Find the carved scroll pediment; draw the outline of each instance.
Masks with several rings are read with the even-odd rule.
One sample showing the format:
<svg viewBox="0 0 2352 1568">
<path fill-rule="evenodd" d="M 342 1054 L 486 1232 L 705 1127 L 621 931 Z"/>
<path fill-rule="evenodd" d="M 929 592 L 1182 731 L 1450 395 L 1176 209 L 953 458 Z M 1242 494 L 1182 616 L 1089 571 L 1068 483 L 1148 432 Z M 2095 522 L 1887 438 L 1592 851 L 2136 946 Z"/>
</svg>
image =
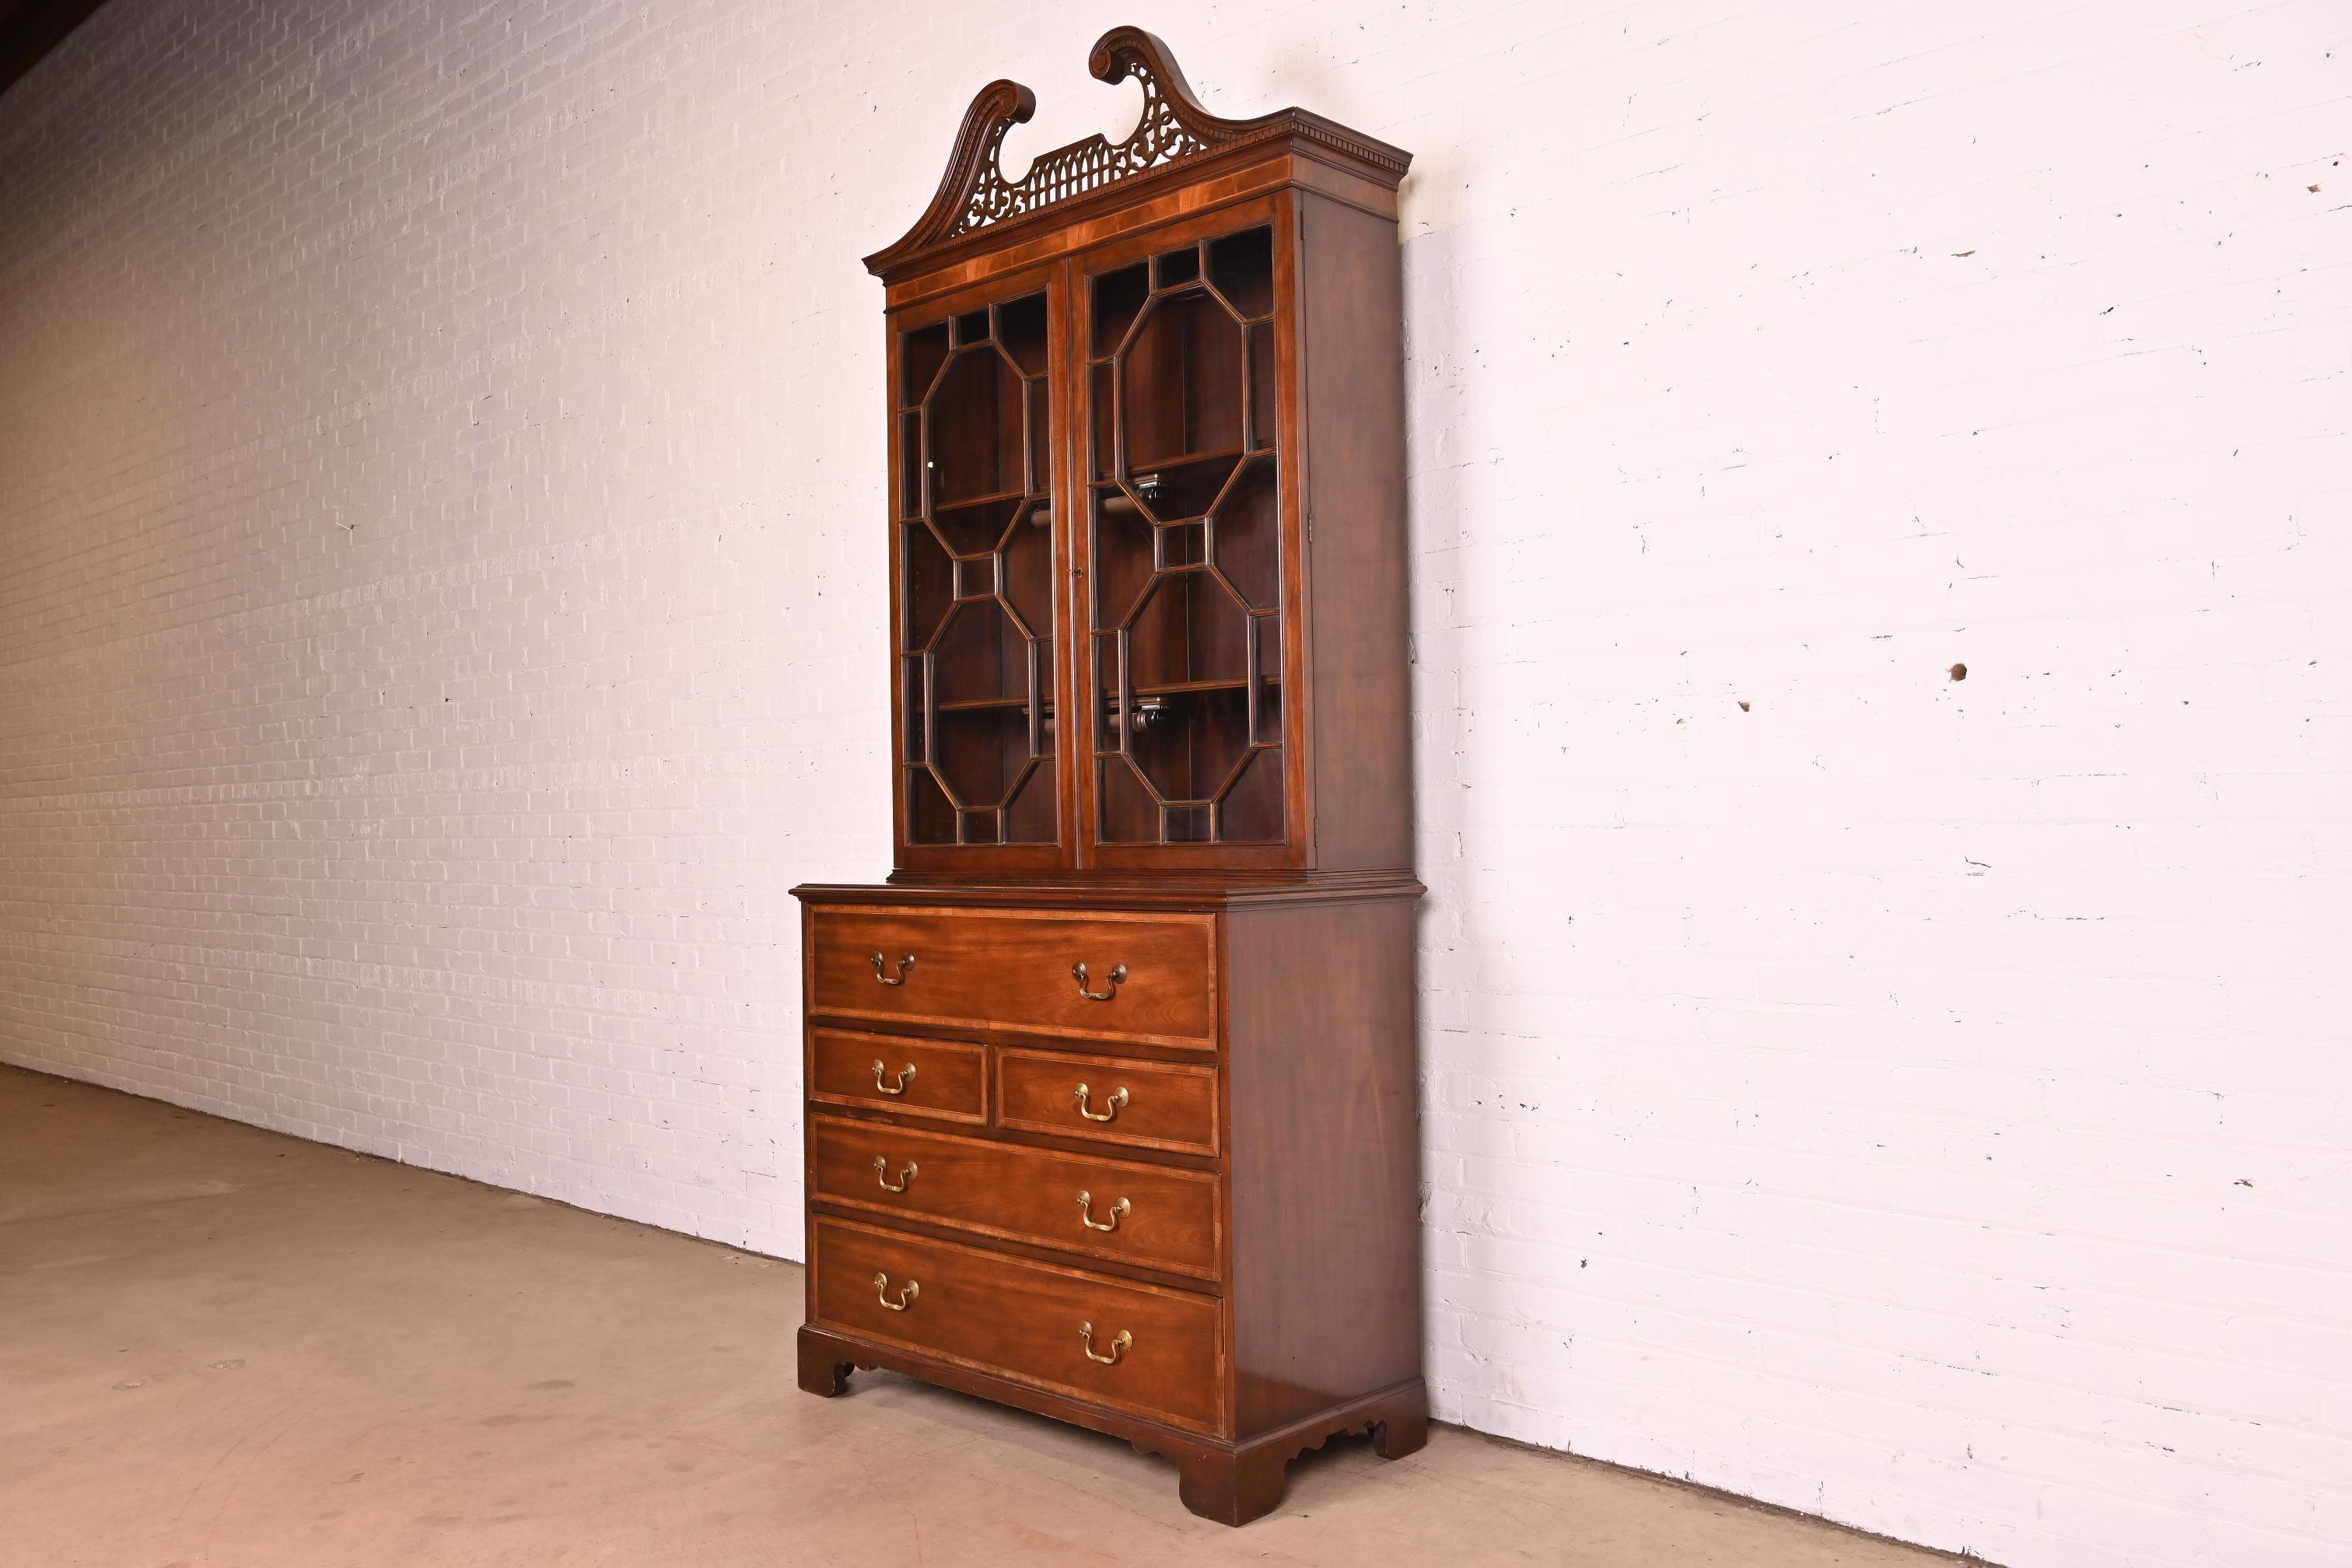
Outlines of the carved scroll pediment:
<svg viewBox="0 0 2352 1568">
<path fill-rule="evenodd" d="M 1106 84 L 1136 79 L 1144 91 L 1143 112 L 1131 132 L 1114 144 L 1100 133 L 1038 155 L 1018 180 L 1006 177 L 1000 163 L 1003 142 L 1013 126 L 1031 120 L 1034 96 L 1020 84 L 1000 79 L 981 90 L 964 117 L 941 184 L 921 218 L 898 242 L 866 259 L 870 270 L 886 273 L 918 253 L 994 224 L 1017 219 L 1160 167 L 1248 142 L 1292 133 L 1320 142 L 1399 179 L 1409 155 L 1295 109 L 1241 121 L 1215 116 L 1201 104 L 1164 44 L 1143 29 L 1121 26 L 1102 36 L 1090 54 L 1089 72 Z"/>
</svg>

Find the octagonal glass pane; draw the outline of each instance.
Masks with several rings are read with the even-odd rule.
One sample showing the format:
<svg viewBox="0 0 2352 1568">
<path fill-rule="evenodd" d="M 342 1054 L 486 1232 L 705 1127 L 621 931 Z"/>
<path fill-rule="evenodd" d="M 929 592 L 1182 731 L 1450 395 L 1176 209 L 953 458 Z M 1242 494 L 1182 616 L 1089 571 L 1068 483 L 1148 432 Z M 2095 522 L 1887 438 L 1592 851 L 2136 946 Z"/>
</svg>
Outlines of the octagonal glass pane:
<svg viewBox="0 0 2352 1568">
<path fill-rule="evenodd" d="M 995 336 L 1024 376 L 1042 376 L 1046 369 L 1048 311 L 1046 296 L 1041 291 L 998 306 Z"/>
<path fill-rule="evenodd" d="M 1202 455 L 1237 451 L 1241 447 L 1244 350 L 1242 324 L 1213 294 L 1196 288 L 1152 299 L 1141 324 L 1118 356 L 1120 389 L 1124 408 L 1127 469 L 1130 476 Z"/>
<path fill-rule="evenodd" d="M 1029 508 L 1017 517 L 1004 537 L 997 557 L 999 591 L 1029 636 L 1041 640 L 1049 635 L 1053 623 L 1053 565 L 1051 516 L 1042 505 Z"/>
<path fill-rule="evenodd" d="M 1244 318 L 1255 320 L 1271 314 L 1273 303 L 1273 249 L 1271 227 L 1262 226 L 1213 241 L 1208 246 L 1210 279 Z"/>
<path fill-rule="evenodd" d="M 918 408 L 902 412 L 897 417 L 898 468 L 897 485 L 897 516 L 918 517 L 923 513 L 925 499 L 922 482 L 922 414 Z"/>
<path fill-rule="evenodd" d="M 1133 477 L 1132 488 L 1148 512 L 1162 523 L 1197 519 L 1205 515 L 1226 488 L 1239 458 L 1229 452 L 1185 460 L 1139 472 Z"/>
<path fill-rule="evenodd" d="M 902 760 L 908 764 L 919 764 L 928 761 L 927 718 L 930 709 L 926 696 L 929 660 L 922 654 L 905 655 L 899 661 L 904 731 L 902 737 Z"/>
<path fill-rule="evenodd" d="M 989 500 L 958 505 L 937 505 L 933 516 L 934 526 L 950 551 L 960 557 L 983 556 L 994 552 L 1024 503 L 1019 497 Z"/>
<path fill-rule="evenodd" d="M 1254 452 L 1269 451 L 1276 444 L 1278 435 L 1276 398 L 1277 381 L 1274 347 L 1274 327 L 1269 321 L 1250 326 L 1249 429 L 1246 445 Z"/>
<path fill-rule="evenodd" d="M 1262 458 L 1253 459 L 1219 500 L 1210 524 L 1213 561 L 1220 574 L 1253 608 L 1265 610 L 1279 608 L 1281 576 L 1279 515 L 1273 461 Z"/>
<path fill-rule="evenodd" d="M 906 820 L 908 843 L 923 845 L 943 845 L 957 843 L 957 813 L 935 778 L 927 768 L 916 767 L 906 769 Z"/>
<path fill-rule="evenodd" d="M 1018 844 L 1051 844 L 1056 839 L 1056 816 L 1054 772 L 1049 762 L 1034 764 L 1018 784 L 1003 815 L 1003 842 Z"/>
<path fill-rule="evenodd" d="M 1154 698 L 1140 698 L 1127 750 L 1137 767 L 1162 804 L 1202 805 L 1218 798 L 1247 750 L 1245 700 L 1238 688 L 1186 689 Z"/>
<path fill-rule="evenodd" d="M 1279 842 L 1284 836 L 1285 816 L 1280 751 L 1273 749 L 1260 749 L 1247 753 L 1239 774 L 1225 790 L 1216 808 L 1216 838 L 1223 842 Z"/>
<path fill-rule="evenodd" d="M 1110 756 L 1097 764 L 1098 838 L 1105 843 L 1155 843 L 1160 840 L 1161 811 L 1128 761 L 1122 756 Z"/>
<path fill-rule="evenodd" d="M 999 602 L 993 597 L 965 601 L 955 605 L 931 645 L 935 700 L 941 707 L 979 702 L 1026 704 L 1031 689 L 1032 662 L 1036 645 L 1022 635 Z"/>
<path fill-rule="evenodd" d="M 1030 768 L 1025 715 L 1014 710 L 974 708 L 942 710 L 935 720 L 933 754 L 930 766 L 959 806 L 967 810 L 994 810 L 1006 801 Z"/>
<path fill-rule="evenodd" d="M 927 405 L 927 459 L 933 505 L 944 508 L 993 496 L 1018 495 L 1025 490 L 1024 454 L 1026 447 L 1023 383 L 1013 363 L 992 342 L 959 351 L 950 359 Z"/>
<path fill-rule="evenodd" d="M 1240 686 L 1248 672 L 1249 618 L 1244 608 L 1214 577 L 1199 570 L 1161 574 L 1128 627 L 1129 674 L 1139 694 L 1149 695 L 1168 688 L 1211 683 Z"/>
<path fill-rule="evenodd" d="M 1150 279 L 1147 263 L 1140 262 L 1095 277 L 1091 281 L 1089 301 L 1091 321 L 1089 342 L 1089 357 L 1101 358 L 1113 354 L 1121 346 L 1150 294 Z"/>
<path fill-rule="evenodd" d="M 901 334 L 899 398 L 903 406 L 915 407 L 925 402 L 946 359 L 950 345 L 948 323 L 941 321 Z"/>
<path fill-rule="evenodd" d="M 929 647 L 956 597 L 953 563 L 927 526 L 916 523 L 903 527 L 900 567 L 903 585 L 902 634 L 904 647 L 910 651 Z"/>
<path fill-rule="evenodd" d="M 1097 626 L 1116 626 L 1127 620 L 1151 580 L 1156 554 L 1153 528 L 1136 503 L 1117 488 L 1102 488 L 1095 492 L 1093 601 Z"/>
</svg>

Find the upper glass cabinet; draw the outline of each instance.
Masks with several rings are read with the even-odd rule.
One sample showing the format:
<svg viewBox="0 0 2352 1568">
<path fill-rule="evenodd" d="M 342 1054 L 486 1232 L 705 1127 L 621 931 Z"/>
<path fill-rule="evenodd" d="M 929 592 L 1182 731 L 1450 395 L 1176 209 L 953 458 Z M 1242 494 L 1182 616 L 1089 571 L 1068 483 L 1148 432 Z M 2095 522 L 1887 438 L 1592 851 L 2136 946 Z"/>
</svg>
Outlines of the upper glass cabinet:
<svg viewBox="0 0 2352 1568">
<path fill-rule="evenodd" d="M 1052 520 L 1051 298 L 1042 288 L 895 332 L 896 576 L 901 830 L 908 846 L 1055 845 L 1060 840 L 1056 768 L 1056 569 Z"/>
<path fill-rule="evenodd" d="M 1265 224 L 1163 249 L 1089 273 L 1083 283 L 1087 647 L 1083 668 L 1092 720 L 1084 780 L 1093 791 L 1094 841 L 1101 846 L 1281 845 L 1286 836 L 1284 694 L 1286 610 L 1275 324 L 1274 228 Z"/>
<path fill-rule="evenodd" d="M 1384 351 L 1354 364 L 1345 314 L 1331 317 L 1312 354 L 1299 216 L 1277 200 L 1260 199 L 1173 221 L 895 309 L 890 319 L 894 759 L 900 868 L 955 877 L 1078 871 L 1248 873 L 1310 868 L 1403 842 L 1396 808 L 1362 806 L 1350 782 L 1376 770 L 1382 791 L 1401 776 L 1402 742 L 1359 733 L 1351 713 L 1396 724 L 1404 691 L 1389 644 L 1401 640 L 1402 552 L 1392 546 L 1395 477 L 1349 447 L 1310 470 L 1292 447 L 1306 438 L 1307 389 L 1345 420 L 1388 421 L 1396 376 Z M 1333 237 L 1334 265 L 1369 268 L 1383 262 L 1372 233 Z M 1387 836 L 1358 851 L 1344 837 L 1362 823 Z M 1316 545 L 1305 521 L 1319 502 L 1326 539 Z M 1311 733 L 1324 764 L 1307 766 Z"/>
<path fill-rule="evenodd" d="M 1000 79 L 974 100 L 933 200 L 902 238 L 865 260 L 887 289 L 895 880 L 999 886 L 1050 876 L 1097 889 L 1173 879 L 1192 888 L 1410 870 L 1412 843 L 1402 271 L 1394 204 L 1407 153 L 1298 110 L 1227 121 L 1201 106 L 1147 34 L 1115 28 L 1090 58 L 1098 79 L 1143 81 L 1146 115 L 1122 142 L 1096 135 L 1037 155 L 1016 180 L 998 164 L 1004 135 L 1034 108 L 1026 89 Z"/>
</svg>

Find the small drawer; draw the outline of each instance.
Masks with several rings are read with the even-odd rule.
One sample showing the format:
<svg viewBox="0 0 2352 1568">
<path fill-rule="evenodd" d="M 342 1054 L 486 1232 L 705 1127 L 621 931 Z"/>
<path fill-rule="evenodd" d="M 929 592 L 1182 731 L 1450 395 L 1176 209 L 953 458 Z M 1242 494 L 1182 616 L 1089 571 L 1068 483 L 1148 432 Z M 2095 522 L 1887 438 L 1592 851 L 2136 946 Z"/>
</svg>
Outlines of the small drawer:
<svg viewBox="0 0 2352 1568">
<path fill-rule="evenodd" d="M 1216 1072 L 1213 1068 L 1006 1049 L 999 1052 L 999 1121 L 1003 1127 L 1187 1152 L 1214 1154 L 1219 1147 Z"/>
<path fill-rule="evenodd" d="M 984 1048 L 975 1044 L 814 1028 L 810 1031 L 812 1058 L 808 1099 L 818 1103 L 870 1108 L 966 1123 L 985 1121 Z"/>
<path fill-rule="evenodd" d="M 1207 1432 L 1222 1430 L 1219 1307 L 1215 1298 L 1131 1282 L 821 1217 L 814 1224 L 810 1289 L 813 1317 L 819 1325 L 916 1351 L 1102 1405 Z"/>
<path fill-rule="evenodd" d="M 821 1199 L 1213 1279 L 1218 1266 L 1218 1189 L 1215 1176 L 1093 1156 L 1067 1154 L 997 1142 L 820 1117 L 811 1121 L 815 1195 Z"/>
<path fill-rule="evenodd" d="M 810 910 L 810 1000 L 814 1012 L 835 1017 L 994 1028 L 1211 1049 L 1216 1042 L 1213 917 L 1207 915 L 1135 915 L 1115 910 L 1070 915 L 1002 910 L 945 910 L 817 906 Z"/>
</svg>

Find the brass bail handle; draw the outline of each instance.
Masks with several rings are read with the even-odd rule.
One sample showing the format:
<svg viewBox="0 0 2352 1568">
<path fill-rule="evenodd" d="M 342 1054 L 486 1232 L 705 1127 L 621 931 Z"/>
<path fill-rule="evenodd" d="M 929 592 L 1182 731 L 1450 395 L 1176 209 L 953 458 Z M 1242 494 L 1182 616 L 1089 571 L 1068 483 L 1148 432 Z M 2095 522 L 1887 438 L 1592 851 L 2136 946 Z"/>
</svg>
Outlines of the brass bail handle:
<svg viewBox="0 0 2352 1568">
<path fill-rule="evenodd" d="M 877 1090 L 886 1095 L 897 1096 L 905 1094 L 910 1082 L 917 1075 L 916 1064 L 908 1064 L 896 1076 L 896 1086 L 885 1083 L 883 1076 L 886 1070 L 886 1063 L 877 1058 L 871 1064 Z"/>
<path fill-rule="evenodd" d="M 1108 1223 L 1095 1221 L 1091 1214 L 1091 1193 L 1082 1190 L 1077 1195 L 1076 1203 L 1084 1224 L 1089 1229 L 1108 1233 L 1116 1231 L 1121 1220 L 1132 1211 L 1129 1198 L 1121 1197 L 1115 1201 L 1108 1211 L 1109 1217 Z"/>
<path fill-rule="evenodd" d="M 885 973 L 886 959 L 883 952 L 876 951 L 870 955 L 876 979 L 881 984 L 893 987 L 904 984 L 908 973 L 915 965 L 916 958 L 910 952 L 897 962 L 895 977 Z"/>
<path fill-rule="evenodd" d="M 1075 1096 L 1076 1108 L 1080 1115 L 1089 1121 L 1107 1123 L 1114 1121 L 1119 1110 L 1129 1103 L 1129 1090 L 1123 1086 L 1115 1089 L 1105 1102 L 1109 1109 L 1098 1113 L 1089 1109 L 1090 1086 L 1082 1082 L 1076 1086 Z"/>
<path fill-rule="evenodd" d="M 1129 1331 L 1122 1330 L 1111 1340 L 1109 1355 L 1097 1354 L 1093 1346 L 1094 1325 L 1090 1322 L 1082 1323 L 1079 1332 L 1085 1352 L 1089 1360 L 1104 1365 L 1117 1365 L 1133 1344 L 1133 1337 Z"/>
<path fill-rule="evenodd" d="M 884 1190 L 894 1193 L 904 1193 L 919 1171 L 916 1162 L 908 1162 L 901 1173 L 897 1185 L 893 1185 L 887 1178 L 887 1161 L 886 1156 L 878 1154 L 874 1157 L 872 1167 L 877 1175 L 877 1183 Z"/>
<path fill-rule="evenodd" d="M 1118 988 L 1128 977 L 1128 968 L 1123 963 L 1116 965 L 1108 974 L 1109 988 L 1098 993 L 1090 989 L 1088 965 L 1082 961 L 1074 964 L 1072 972 L 1081 995 L 1090 1001 L 1107 1003 L 1114 999 L 1118 993 Z"/>
<path fill-rule="evenodd" d="M 908 1280 L 899 1292 L 899 1300 L 894 1303 L 889 1298 L 888 1276 L 885 1273 L 877 1273 L 873 1279 L 877 1289 L 880 1304 L 894 1311 L 905 1311 L 919 1295 L 919 1283 L 912 1279 Z"/>
</svg>

